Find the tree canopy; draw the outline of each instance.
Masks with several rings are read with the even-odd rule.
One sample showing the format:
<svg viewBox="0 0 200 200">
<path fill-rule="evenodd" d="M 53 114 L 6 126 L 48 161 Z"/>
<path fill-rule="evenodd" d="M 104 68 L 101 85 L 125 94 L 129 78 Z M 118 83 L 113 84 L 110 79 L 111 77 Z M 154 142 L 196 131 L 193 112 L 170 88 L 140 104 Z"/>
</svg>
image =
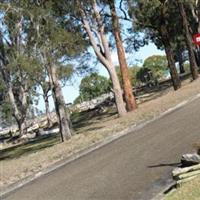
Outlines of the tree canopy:
<svg viewBox="0 0 200 200">
<path fill-rule="evenodd" d="M 166 73 L 168 68 L 168 65 L 166 56 L 156 55 L 155 55 L 148 57 L 144 62 L 143 67 L 147 68 L 151 70 L 153 74 L 153 76 L 155 79 L 159 79 L 163 77 Z"/>
<path fill-rule="evenodd" d="M 111 83 L 107 78 L 103 76 L 98 74 L 99 73 L 93 73 L 87 76 L 82 79 L 79 87 L 79 91 L 80 95 L 79 96 L 75 101 L 75 103 L 79 103 L 81 102 L 90 100 L 103 94 L 107 93 L 111 91 Z"/>
</svg>

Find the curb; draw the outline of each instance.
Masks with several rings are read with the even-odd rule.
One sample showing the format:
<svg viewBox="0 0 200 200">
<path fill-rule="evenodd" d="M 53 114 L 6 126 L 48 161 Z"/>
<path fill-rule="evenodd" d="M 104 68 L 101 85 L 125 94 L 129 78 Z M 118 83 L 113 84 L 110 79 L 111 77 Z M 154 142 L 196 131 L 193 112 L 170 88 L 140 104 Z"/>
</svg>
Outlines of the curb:
<svg viewBox="0 0 200 200">
<path fill-rule="evenodd" d="M 69 163 L 74 161 L 84 156 L 113 142 L 127 135 L 140 129 L 153 122 L 158 120 L 167 115 L 183 107 L 189 103 L 195 101 L 195 100 L 200 98 L 200 93 L 198 93 L 198 94 L 192 97 L 187 100 L 183 101 L 175 106 L 160 114 L 147 121 L 144 121 L 138 124 L 133 125 L 109 137 L 104 139 L 104 140 L 91 145 L 73 154 L 62 160 L 58 161 L 57 162 L 42 170 L 32 175 L 30 175 L 8 186 L 1 191 L 0 192 L 0 198 L 4 198 L 16 190 L 33 181 L 44 175 L 46 175 Z M 151 200 L 158 200 L 162 199 L 164 192 L 172 185 L 170 184 L 165 187 L 163 191 L 162 191 Z"/>
</svg>

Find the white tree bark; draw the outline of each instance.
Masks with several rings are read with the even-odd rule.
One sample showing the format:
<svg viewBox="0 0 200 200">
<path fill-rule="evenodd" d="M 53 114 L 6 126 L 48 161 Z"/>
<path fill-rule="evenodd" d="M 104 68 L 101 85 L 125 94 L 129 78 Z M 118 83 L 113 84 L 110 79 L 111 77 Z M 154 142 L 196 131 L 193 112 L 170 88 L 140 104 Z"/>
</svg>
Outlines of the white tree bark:
<svg viewBox="0 0 200 200">
<path fill-rule="evenodd" d="M 52 90 L 55 107 L 59 122 L 59 126 L 61 135 L 62 142 L 71 138 L 70 123 L 68 114 L 66 111 L 64 98 L 60 84 L 58 79 L 57 76 L 56 66 L 55 65 L 51 65 L 49 64 L 47 68 L 50 80 L 50 82 Z"/>
<path fill-rule="evenodd" d="M 111 54 L 108 41 L 105 35 L 104 29 L 104 25 L 98 10 L 97 5 L 95 0 L 92 1 L 92 6 L 94 14 L 93 17 L 95 18 L 91 19 L 96 23 L 96 27 L 95 32 L 99 35 L 98 40 L 98 42 L 97 42 L 94 34 L 93 33 L 91 25 L 83 9 L 79 3 L 80 9 L 80 11 L 82 19 L 82 23 L 89 38 L 90 42 L 97 57 L 97 58 L 101 63 L 107 70 L 110 76 L 112 82 L 116 105 L 118 113 L 120 117 L 125 115 L 126 113 L 125 104 L 124 104 L 122 92 L 119 80 L 116 71 L 115 67 L 112 61 Z M 100 49 L 101 46 L 104 49 Z"/>
</svg>

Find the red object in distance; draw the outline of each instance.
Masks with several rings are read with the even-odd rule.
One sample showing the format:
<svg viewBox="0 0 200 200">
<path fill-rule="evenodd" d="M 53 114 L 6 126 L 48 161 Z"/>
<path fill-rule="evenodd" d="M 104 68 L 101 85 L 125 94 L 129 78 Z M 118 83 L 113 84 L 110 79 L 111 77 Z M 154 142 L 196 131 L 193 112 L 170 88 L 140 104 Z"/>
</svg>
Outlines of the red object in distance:
<svg viewBox="0 0 200 200">
<path fill-rule="evenodd" d="M 200 46 L 200 34 L 195 34 L 193 37 L 193 41 L 195 44 Z"/>
</svg>

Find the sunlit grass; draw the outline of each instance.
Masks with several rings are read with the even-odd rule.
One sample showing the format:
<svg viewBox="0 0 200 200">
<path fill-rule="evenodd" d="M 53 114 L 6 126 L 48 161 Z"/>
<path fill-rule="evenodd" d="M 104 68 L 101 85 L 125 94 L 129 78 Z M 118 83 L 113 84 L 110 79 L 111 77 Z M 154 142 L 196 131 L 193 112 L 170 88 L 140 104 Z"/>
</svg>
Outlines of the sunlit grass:
<svg viewBox="0 0 200 200">
<path fill-rule="evenodd" d="M 163 199 L 166 200 L 200 200 L 200 175 L 199 177 L 189 182 L 184 184 L 174 192 L 168 195 Z"/>
</svg>

